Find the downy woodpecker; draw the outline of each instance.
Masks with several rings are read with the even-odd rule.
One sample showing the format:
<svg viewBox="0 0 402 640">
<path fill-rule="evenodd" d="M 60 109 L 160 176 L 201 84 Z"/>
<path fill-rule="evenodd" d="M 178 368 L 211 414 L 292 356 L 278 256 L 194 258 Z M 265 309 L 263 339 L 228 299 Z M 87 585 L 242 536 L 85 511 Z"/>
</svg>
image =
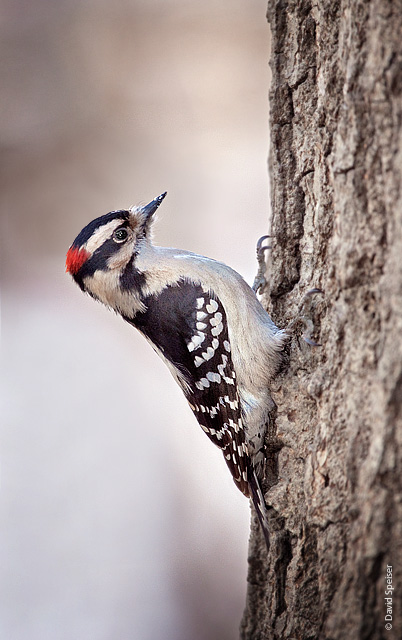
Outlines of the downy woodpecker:
<svg viewBox="0 0 402 640">
<path fill-rule="evenodd" d="M 151 239 L 152 217 L 167 193 L 163 193 L 146 206 L 114 211 L 93 220 L 79 233 L 67 253 L 66 269 L 83 291 L 112 309 L 141 332 L 164 361 L 180 386 L 198 422 L 212 442 L 221 449 L 234 481 L 243 494 L 252 498 L 269 549 L 269 537 L 267 511 L 260 484 L 264 471 L 264 436 L 273 405 L 268 386 L 281 365 L 283 348 L 287 338 L 286 332 L 278 329 L 260 303 L 253 291 L 238 273 L 222 263 L 187 251 L 155 246 Z"/>
</svg>

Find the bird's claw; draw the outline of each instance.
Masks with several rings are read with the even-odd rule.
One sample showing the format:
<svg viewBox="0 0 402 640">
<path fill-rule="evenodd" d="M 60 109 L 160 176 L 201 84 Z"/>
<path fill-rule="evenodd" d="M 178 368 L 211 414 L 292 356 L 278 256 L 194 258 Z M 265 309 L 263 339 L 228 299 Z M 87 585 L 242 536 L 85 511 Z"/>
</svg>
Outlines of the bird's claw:
<svg viewBox="0 0 402 640">
<path fill-rule="evenodd" d="M 262 245 L 263 243 L 266 239 L 272 237 L 268 235 L 265 235 L 261 237 L 258 239 L 256 247 L 257 259 L 258 261 L 260 258 L 261 252 L 266 251 L 264 250 L 269 249 L 272 247 L 268 246 L 263 247 Z"/>
<path fill-rule="evenodd" d="M 312 339 L 312 335 L 315 329 L 314 324 L 310 316 L 302 313 L 305 305 L 310 296 L 317 294 L 321 294 L 324 295 L 324 290 L 317 288 L 313 288 L 304 295 L 296 318 L 292 321 L 288 327 L 288 330 L 292 330 L 295 325 L 300 322 L 304 324 L 305 330 L 302 335 L 303 340 L 309 345 L 313 347 L 318 347 L 322 345 Z"/>
<path fill-rule="evenodd" d="M 310 316 L 303 313 L 304 308 L 307 301 L 312 296 L 318 294 L 324 295 L 324 291 L 319 288 L 312 288 L 304 295 L 296 318 L 291 322 L 287 329 L 288 331 L 292 330 L 295 325 L 300 322 L 305 325 L 305 330 L 302 335 L 303 340 L 312 347 L 319 347 L 321 344 L 313 340 L 312 335 L 314 332 L 314 324 Z M 264 241 L 271 237 L 270 235 L 265 235 L 260 237 L 256 246 L 256 250 L 258 266 L 258 270 L 252 286 L 255 294 L 262 293 L 267 283 L 265 275 L 266 268 L 265 251 L 271 249 L 271 245 L 264 245 Z"/>
<path fill-rule="evenodd" d="M 301 317 L 301 321 L 305 323 L 306 329 L 302 335 L 303 340 L 309 345 L 313 347 L 317 347 L 322 345 L 321 344 L 314 341 L 311 337 L 314 331 L 314 325 L 311 319 L 312 318 Z"/>
<path fill-rule="evenodd" d="M 318 288 L 313 288 L 306 293 L 303 299 L 302 304 L 304 304 L 308 296 L 313 295 L 319 293 L 323 295 L 324 295 L 324 291 L 322 289 Z"/>
<path fill-rule="evenodd" d="M 264 241 L 270 237 L 272 237 L 268 235 L 263 235 L 258 241 L 256 246 L 256 250 L 258 266 L 258 270 L 252 286 L 253 289 L 256 294 L 261 290 L 263 290 L 266 284 L 265 272 L 266 270 L 265 251 L 271 249 L 270 245 L 263 246 Z"/>
</svg>

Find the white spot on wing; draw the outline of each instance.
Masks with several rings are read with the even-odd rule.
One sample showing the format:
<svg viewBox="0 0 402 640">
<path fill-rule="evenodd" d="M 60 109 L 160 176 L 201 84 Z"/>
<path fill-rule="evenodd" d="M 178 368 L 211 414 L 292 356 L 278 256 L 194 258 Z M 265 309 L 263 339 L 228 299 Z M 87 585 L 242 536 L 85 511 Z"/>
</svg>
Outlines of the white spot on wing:
<svg viewBox="0 0 402 640">
<path fill-rule="evenodd" d="M 216 382 L 219 383 L 221 382 L 221 378 L 220 374 L 213 372 L 208 372 L 206 375 L 207 379 L 212 382 Z"/>
<path fill-rule="evenodd" d="M 213 357 L 215 353 L 215 349 L 211 347 L 208 347 L 206 352 L 203 352 L 202 355 L 205 361 L 209 360 Z"/>
<path fill-rule="evenodd" d="M 212 298 L 206 306 L 207 311 L 211 314 L 216 312 L 218 309 L 218 303 L 214 300 Z"/>
<path fill-rule="evenodd" d="M 214 336 L 218 336 L 223 330 L 223 325 L 224 324 L 220 323 L 218 325 L 211 330 L 212 335 Z"/>
<path fill-rule="evenodd" d="M 217 312 L 210 320 L 210 324 L 213 326 L 215 326 L 222 322 L 222 314 L 219 312 Z"/>
<path fill-rule="evenodd" d="M 187 345 L 188 350 L 191 352 L 193 351 L 203 342 L 205 338 L 205 334 L 200 331 L 195 335 L 193 336 L 191 340 Z"/>
</svg>

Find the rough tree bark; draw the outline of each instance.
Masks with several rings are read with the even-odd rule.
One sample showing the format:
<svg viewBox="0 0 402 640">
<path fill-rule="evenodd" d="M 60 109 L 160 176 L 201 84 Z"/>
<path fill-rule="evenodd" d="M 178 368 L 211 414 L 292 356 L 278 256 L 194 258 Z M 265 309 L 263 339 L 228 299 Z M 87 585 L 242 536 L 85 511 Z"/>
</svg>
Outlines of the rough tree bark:
<svg viewBox="0 0 402 640">
<path fill-rule="evenodd" d="M 289 365 L 272 391 L 277 405 L 276 432 L 285 445 L 270 463 L 266 500 L 271 507 L 272 545 L 268 558 L 257 525 L 254 521 L 249 552 L 248 597 L 241 630 L 243 640 L 273 638 L 373 639 L 402 637 L 402 205 L 401 201 L 402 145 L 402 5 L 398 0 L 270 0 L 268 14 L 272 30 L 271 157 L 273 247 L 270 259 L 268 307 L 275 321 L 283 328 L 296 316 L 305 292 L 317 286 L 326 293 L 306 299 L 313 317 L 320 348 L 309 347 L 300 337 L 302 325 L 290 344 Z M 386 609 L 387 566 L 392 566 L 392 614 Z"/>
</svg>

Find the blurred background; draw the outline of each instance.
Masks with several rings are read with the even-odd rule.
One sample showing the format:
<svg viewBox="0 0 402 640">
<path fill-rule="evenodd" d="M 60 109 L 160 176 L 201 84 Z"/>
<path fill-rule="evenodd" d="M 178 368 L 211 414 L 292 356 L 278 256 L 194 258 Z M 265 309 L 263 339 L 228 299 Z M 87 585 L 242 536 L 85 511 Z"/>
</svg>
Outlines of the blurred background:
<svg viewBox="0 0 402 640">
<path fill-rule="evenodd" d="M 111 210 L 147 202 L 167 189 L 156 229 L 156 243 L 202 253 L 230 264 L 251 283 L 256 270 L 255 243 L 268 229 L 268 126 L 269 40 L 265 0 L 203 0 L 1 0 L 0 46 L 1 108 L 1 161 L 2 391 L 0 637 L 8 640 L 222 640 L 236 638 L 245 600 L 249 519 L 249 502 L 236 490 L 222 456 L 197 425 L 179 388 L 144 339 L 122 320 L 83 295 L 64 271 L 65 252 L 76 235 L 90 220 Z"/>
</svg>

